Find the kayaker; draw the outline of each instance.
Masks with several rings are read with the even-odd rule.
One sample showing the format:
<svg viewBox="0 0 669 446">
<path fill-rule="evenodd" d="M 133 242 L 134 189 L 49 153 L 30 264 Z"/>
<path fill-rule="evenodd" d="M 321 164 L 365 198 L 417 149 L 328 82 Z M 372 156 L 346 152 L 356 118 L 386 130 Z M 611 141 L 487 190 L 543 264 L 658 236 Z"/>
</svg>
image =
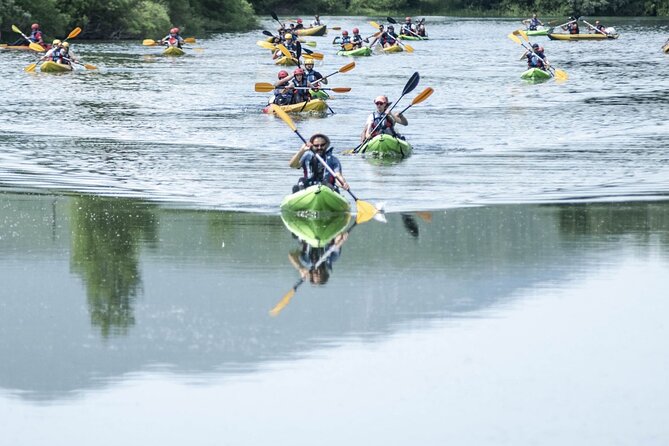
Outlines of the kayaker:
<svg viewBox="0 0 669 446">
<path fill-rule="evenodd" d="M 298 151 L 293 155 L 289 162 L 289 167 L 297 169 L 303 168 L 303 175 L 293 187 L 293 193 L 313 185 L 322 184 L 327 186 L 337 191 L 340 186 L 347 190 L 350 188 L 342 173 L 341 162 L 332 154 L 333 150 L 330 146 L 330 139 L 324 134 L 317 133 L 312 135 L 308 142 L 302 145 Z M 328 171 L 316 157 L 315 154 L 318 154 L 332 170 L 335 174 L 335 177 Z"/>
<path fill-rule="evenodd" d="M 562 26 L 562 29 L 569 32 L 569 34 L 579 34 L 580 32 L 578 24 L 578 20 L 573 17 L 569 17 L 570 21 L 566 25 Z"/>
<path fill-rule="evenodd" d="M 361 137 L 361 142 L 367 141 L 375 136 L 379 134 L 386 134 L 403 139 L 399 133 L 395 131 L 394 127 L 396 123 L 406 126 L 408 123 L 407 119 L 401 114 L 398 113 L 386 112 L 391 103 L 388 100 L 387 96 L 382 95 L 375 98 L 374 102 L 376 109 L 367 119 Z"/>
<path fill-rule="evenodd" d="M 396 40 L 385 31 L 383 25 L 379 25 L 378 34 L 376 38 L 370 43 L 370 47 L 373 47 L 378 41 L 378 44 L 385 48 L 389 47 L 396 44 Z"/>
<path fill-rule="evenodd" d="M 274 92 L 274 96 L 272 100 L 273 103 L 279 105 L 289 105 L 292 101 L 294 90 L 292 85 L 288 84 L 289 80 L 289 74 L 286 70 L 281 70 L 278 74 L 278 81 L 274 83 L 275 88 Z"/>
<path fill-rule="evenodd" d="M 527 52 L 528 68 L 538 68 L 544 70 L 546 69 L 544 62 L 546 61 L 544 52 L 544 48 L 536 43 L 532 44 L 533 52 Z"/>
<path fill-rule="evenodd" d="M 364 41 L 368 41 L 367 39 L 363 39 L 359 32 L 359 28 L 353 28 L 352 31 L 353 35 L 351 39 L 351 43 L 353 44 L 354 48 L 360 48 L 364 45 L 363 44 Z"/>
<path fill-rule="evenodd" d="M 545 24 L 538 19 L 537 14 L 535 11 L 530 19 L 523 20 L 523 22 L 527 27 L 528 30 L 532 31 L 536 31 L 539 25 L 543 26 Z"/>
<path fill-rule="evenodd" d="M 299 103 L 311 100 L 309 93 L 309 89 L 314 86 L 308 81 L 302 68 L 298 68 L 294 70 L 292 79 L 290 81 L 295 90 L 293 94 L 293 103 Z"/>
<path fill-rule="evenodd" d="M 589 27 L 592 31 L 593 33 L 597 34 L 599 33 L 607 35 L 606 28 L 602 25 L 601 24 L 599 20 L 596 20 L 594 26 L 589 25 Z"/>
<path fill-rule="evenodd" d="M 333 40 L 333 44 L 335 44 L 339 43 L 342 47 L 343 50 L 345 50 L 344 46 L 348 44 L 351 44 L 351 39 L 347 30 L 343 30 L 341 34 L 341 36 L 336 36 Z"/>
<path fill-rule="evenodd" d="M 57 63 L 62 64 L 63 62 L 61 55 L 62 42 L 58 39 L 54 39 L 52 43 L 51 49 L 48 50 L 38 61 L 44 61 L 48 60 Z"/>
<path fill-rule="evenodd" d="M 180 30 L 177 26 L 170 29 L 169 34 L 159 41 L 163 45 L 172 46 L 176 46 L 181 49 L 185 39 L 179 34 Z"/>
<path fill-rule="evenodd" d="M 314 20 L 311 25 L 312 27 L 321 26 L 320 18 L 318 14 L 317 13 L 314 17 Z"/>
<path fill-rule="evenodd" d="M 60 58 L 63 62 L 63 63 L 71 66 L 72 64 L 77 62 L 77 60 L 73 52 L 71 52 L 70 48 L 70 44 L 67 42 L 62 42 L 60 54 Z"/>
<path fill-rule="evenodd" d="M 412 23 L 412 18 L 410 17 L 406 17 L 405 22 L 402 26 L 400 30 L 400 35 L 408 35 L 415 36 L 416 34 L 416 30 L 413 24 Z"/>
<path fill-rule="evenodd" d="M 305 28 L 303 24 L 303 20 L 300 18 L 297 19 L 297 24 L 296 24 L 294 29 L 297 30 L 303 29 Z"/>
<path fill-rule="evenodd" d="M 387 29 L 387 34 L 395 40 L 399 39 L 398 38 L 398 35 L 395 33 L 393 25 L 389 25 Z"/>
<path fill-rule="evenodd" d="M 416 31 L 418 36 L 423 37 L 427 37 L 426 29 L 425 24 L 425 20 L 424 18 L 417 24 Z"/>
<path fill-rule="evenodd" d="M 310 58 L 308 59 L 305 58 L 304 63 L 304 71 L 307 82 L 315 86 L 319 83 L 328 84 L 328 80 L 323 78 L 322 74 L 314 70 L 314 60 Z"/>
<path fill-rule="evenodd" d="M 14 46 L 27 46 L 31 42 L 39 44 L 45 48 L 46 45 L 43 39 L 43 34 L 38 23 L 31 24 L 31 33 L 28 37 L 29 42 L 26 42 L 24 38 L 22 37 L 12 44 Z"/>
<path fill-rule="evenodd" d="M 285 42 L 285 47 L 290 51 L 294 58 L 299 60 L 301 56 L 302 51 L 301 44 L 298 40 L 293 38 L 293 34 L 289 33 L 284 34 Z"/>
</svg>

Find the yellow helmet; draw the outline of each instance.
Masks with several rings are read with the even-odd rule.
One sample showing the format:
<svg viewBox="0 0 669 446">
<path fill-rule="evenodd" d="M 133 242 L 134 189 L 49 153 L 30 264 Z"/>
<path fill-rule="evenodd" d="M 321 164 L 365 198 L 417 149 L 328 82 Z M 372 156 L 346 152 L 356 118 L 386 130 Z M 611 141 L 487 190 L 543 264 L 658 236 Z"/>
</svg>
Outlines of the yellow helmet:
<svg viewBox="0 0 669 446">
<path fill-rule="evenodd" d="M 61 44 L 61 40 L 57 39 L 55 39 L 54 41 L 53 39 L 52 45 L 59 45 Z"/>
<path fill-rule="evenodd" d="M 62 45 L 63 47 L 68 48 L 69 46 L 69 42 L 63 42 Z"/>
<path fill-rule="evenodd" d="M 292 40 L 293 37 L 292 34 L 288 33 L 286 33 L 284 37 L 287 40 Z"/>
</svg>

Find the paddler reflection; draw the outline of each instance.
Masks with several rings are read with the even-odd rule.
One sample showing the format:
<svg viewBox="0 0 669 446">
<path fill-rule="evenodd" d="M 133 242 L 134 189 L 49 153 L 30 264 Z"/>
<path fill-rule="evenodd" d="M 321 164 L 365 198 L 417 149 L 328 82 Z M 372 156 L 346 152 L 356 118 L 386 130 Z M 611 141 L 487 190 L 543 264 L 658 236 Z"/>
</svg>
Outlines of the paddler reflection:
<svg viewBox="0 0 669 446">
<path fill-rule="evenodd" d="M 351 218 L 350 213 L 341 213 L 331 214 L 326 217 L 313 218 L 293 213 L 282 213 L 282 219 L 285 225 L 300 242 L 299 248 L 290 252 L 288 256 L 290 262 L 300 275 L 300 279 L 296 283 L 270 312 L 271 316 L 277 316 L 289 303 L 299 286 L 306 281 L 316 285 L 325 285 L 328 281 L 333 269 L 333 264 L 340 258 L 342 246 L 348 238 L 350 232 L 356 223 L 349 225 Z"/>
</svg>

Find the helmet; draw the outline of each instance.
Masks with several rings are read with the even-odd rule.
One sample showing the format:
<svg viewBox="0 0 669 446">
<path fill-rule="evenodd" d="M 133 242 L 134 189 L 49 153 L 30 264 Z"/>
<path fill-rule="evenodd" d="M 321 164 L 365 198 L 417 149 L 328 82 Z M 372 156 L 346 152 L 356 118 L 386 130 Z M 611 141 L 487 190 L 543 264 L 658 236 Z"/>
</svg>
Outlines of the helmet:
<svg viewBox="0 0 669 446">
<path fill-rule="evenodd" d="M 304 75 L 304 70 L 302 68 L 298 68 L 294 70 L 293 74 L 296 75 Z"/>
<path fill-rule="evenodd" d="M 287 32 L 284 36 L 285 39 L 288 40 L 292 40 L 293 37 L 292 34 L 288 33 Z"/>
<path fill-rule="evenodd" d="M 411 17 L 406 17 L 405 20 L 406 21 L 408 22 L 412 20 Z"/>
<path fill-rule="evenodd" d="M 300 23 L 303 23 L 303 20 L 300 18 L 299 18 L 295 21 L 299 24 Z"/>
<path fill-rule="evenodd" d="M 179 32 L 179 28 L 177 27 L 173 27 L 175 28 L 170 29 L 170 34 L 178 34 Z"/>
<path fill-rule="evenodd" d="M 53 39 L 52 45 L 59 45 L 61 44 L 61 40 L 57 39 L 55 39 L 54 41 Z"/>
<path fill-rule="evenodd" d="M 389 25 L 388 28 L 390 30 L 394 30 L 394 26 L 393 25 Z"/>
<path fill-rule="evenodd" d="M 278 78 L 281 79 L 288 77 L 289 73 L 287 71 L 283 70 L 281 70 L 278 74 Z"/>
<path fill-rule="evenodd" d="M 304 65 L 314 65 L 314 61 L 313 58 L 305 58 L 304 61 Z"/>
<path fill-rule="evenodd" d="M 39 24 L 35 23 L 31 25 L 31 29 L 37 29 L 39 28 Z"/>
<path fill-rule="evenodd" d="M 359 29 L 357 28 L 353 28 L 352 32 L 355 34 L 358 34 L 359 33 Z"/>
<path fill-rule="evenodd" d="M 535 48 L 539 48 L 539 44 L 535 43 L 533 45 L 532 43 L 532 48 L 537 49 Z"/>
<path fill-rule="evenodd" d="M 601 21 L 597 20 L 596 19 L 595 24 L 599 24 L 600 22 Z"/>
<path fill-rule="evenodd" d="M 69 48 L 69 42 L 64 42 L 63 41 L 62 46 L 65 48 Z"/>
<path fill-rule="evenodd" d="M 349 34 L 347 30 L 343 30 L 345 31 L 342 31 L 342 35 L 344 36 L 348 36 L 348 34 Z"/>
</svg>

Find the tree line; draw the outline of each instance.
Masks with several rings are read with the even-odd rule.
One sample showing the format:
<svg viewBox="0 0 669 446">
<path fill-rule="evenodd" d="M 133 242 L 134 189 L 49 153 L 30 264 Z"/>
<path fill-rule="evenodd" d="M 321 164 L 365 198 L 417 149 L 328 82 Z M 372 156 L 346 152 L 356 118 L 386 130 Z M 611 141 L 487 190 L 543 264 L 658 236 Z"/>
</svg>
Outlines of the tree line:
<svg viewBox="0 0 669 446">
<path fill-rule="evenodd" d="M 526 16 L 535 10 L 542 16 L 596 15 L 601 16 L 669 16 L 669 0 L 414 0 L 292 0 L 286 10 L 287 2 L 276 0 L 32 0 L 0 0 L 0 28 L 5 42 L 19 37 L 11 32 L 11 25 L 15 24 L 26 32 L 34 22 L 40 23 L 48 38 L 62 37 L 77 25 L 85 30 L 79 38 L 99 39 L 150 38 L 162 37 L 173 26 L 179 26 L 187 36 L 206 32 L 250 30 L 257 26 L 257 17 L 269 16 L 270 11 L 276 11 L 289 19 L 298 14 L 309 20 L 313 14 L 353 15 L 422 14 L 426 15 L 495 16 Z"/>
</svg>

